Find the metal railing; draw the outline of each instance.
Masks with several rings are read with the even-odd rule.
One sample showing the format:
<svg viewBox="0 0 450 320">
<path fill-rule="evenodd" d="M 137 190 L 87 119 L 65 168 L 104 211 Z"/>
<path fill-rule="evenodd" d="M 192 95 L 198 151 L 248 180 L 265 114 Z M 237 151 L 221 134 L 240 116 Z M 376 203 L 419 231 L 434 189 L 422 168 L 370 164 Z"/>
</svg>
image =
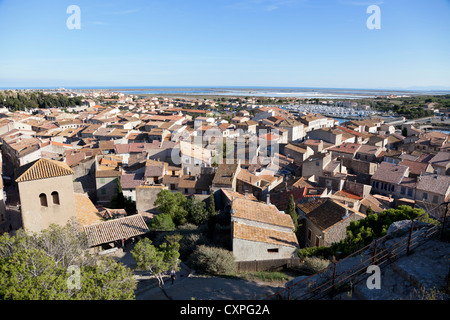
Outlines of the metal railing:
<svg viewBox="0 0 450 320">
<path fill-rule="evenodd" d="M 353 285 L 361 281 L 368 276 L 367 269 L 370 265 L 376 265 L 381 268 L 393 262 L 404 255 L 409 255 L 412 250 L 429 240 L 443 235 L 447 214 L 444 215 L 442 223 L 441 219 L 433 220 L 437 223 L 431 226 L 423 224 L 417 228 L 417 223 L 426 213 L 409 222 L 410 226 L 409 231 L 394 239 L 390 233 L 376 240 L 346 257 L 338 261 L 334 261 L 326 268 L 276 293 L 265 298 L 264 300 L 280 298 L 286 298 L 291 301 L 293 291 L 300 286 L 305 286 L 310 288 L 302 294 L 294 297 L 295 300 L 306 300 L 326 298 L 331 299 L 344 288 L 350 284 Z M 359 262 L 345 269 L 346 262 L 354 257 Z M 389 240 L 397 239 L 397 241 L 387 248 L 379 245 Z"/>
</svg>

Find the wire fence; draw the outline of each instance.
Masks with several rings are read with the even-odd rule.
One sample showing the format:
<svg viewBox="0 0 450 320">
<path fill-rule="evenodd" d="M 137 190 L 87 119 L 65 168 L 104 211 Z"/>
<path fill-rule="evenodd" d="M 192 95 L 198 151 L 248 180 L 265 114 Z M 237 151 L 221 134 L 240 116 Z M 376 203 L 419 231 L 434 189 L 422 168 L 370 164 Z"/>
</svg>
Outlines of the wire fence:
<svg viewBox="0 0 450 320">
<path fill-rule="evenodd" d="M 420 221 L 426 213 L 408 222 L 408 226 L 404 226 L 400 229 L 393 232 L 398 234 L 404 232 L 398 237 L 393 237 L 392 233 L 377 239 L 368 245 L 338 261 L 334 261 L 326 268 L 315 274 L 309 276 L 290 286 L 289 286 L 278 292 L 265 298 L 265 300 L 273 299 L 304 300 L 323 299 L 321 298 L 331 299 L 338 293 L 368 277 L 367 268 L 372 265 L 376 265 L 381 269 L 393 262 L 402 256 L 410 254 L 412 250 L 429 240 L 443 235 L 446 219 L 446 215 L 441 219 L 434 220 L 434 224 L 425 224 Z M 296 292 L 306 287 L 308 289 L 300 295 Z M 384 245 L 386 241 L 391 241 L 388 247 Z M 348 263 L 352 259 L 357 262 Z"/>
</svg>

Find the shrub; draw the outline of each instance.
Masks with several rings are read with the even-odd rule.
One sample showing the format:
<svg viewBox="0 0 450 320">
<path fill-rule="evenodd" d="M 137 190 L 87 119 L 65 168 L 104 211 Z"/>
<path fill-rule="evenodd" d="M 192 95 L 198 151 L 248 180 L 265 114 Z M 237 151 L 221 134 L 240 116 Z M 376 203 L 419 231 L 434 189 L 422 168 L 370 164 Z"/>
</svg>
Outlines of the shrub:
<svg viewBox="0 0 450 320">
<path fill-rule="evenodd" d="M 207 245 L 210 243 L 209 242 L 205 235 L 204 235 L 200 233 L 192 233 L 184 235 L 180 242 L 180 254 L 183 260 L 187 259 L 195 250 L 199 245 Z"/>
<path fill-rule="evenodd" d="M 315 274 L 316 273 L 323 270 L 323 269 L 327 268 L 329 264 L 329 260 L 319 258 L 315 257 L 306 257 L 304 261 L 304 265 L 308 271 L 309 271 Z"/>
<path fill-rule="evenodd" d="M 298 250 L 297 254 L 300 259 L 303 260 L 308 257 L 313 257 L 328 258 L 332 253 L 330 247 L 322 246 L 320 247 L 306 247 Z"/>
<path fill-rule="evenodd" d="M 189 262 L 192 268 L 210 274 L 230 274 L 236 272 L 236 266 L 232 252 L 221 248 L 207 246 L 205 245 L 199 245 L 190 257 Z"/>
</svg>

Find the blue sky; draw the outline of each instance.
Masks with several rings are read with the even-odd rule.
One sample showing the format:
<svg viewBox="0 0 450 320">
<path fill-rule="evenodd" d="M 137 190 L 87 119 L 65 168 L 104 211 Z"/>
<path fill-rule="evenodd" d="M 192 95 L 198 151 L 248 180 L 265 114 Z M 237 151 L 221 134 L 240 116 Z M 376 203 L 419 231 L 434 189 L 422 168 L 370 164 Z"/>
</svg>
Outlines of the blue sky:
<svg viewBox="0 0 450 320">
<path fill-rule="evenodd" d="M 244 86 L 366 88 L 450 87 L 450 0 L 238 0 L 181 1 L 175 0 L 115 0 L 109 1 L 85 0 L 19 0 L 0 0 L 0 87 L 89 86 Z M 378 5 L 381 11 L 381 30 L 369 30 L 365 23 L 370 16 L 365 10 L 372 4 Z M 70 15 L 66 11 L 70 5 L 78 5 L 81 13 L 81 30 L 68 30 L 66 22 Z"/>
</svg>

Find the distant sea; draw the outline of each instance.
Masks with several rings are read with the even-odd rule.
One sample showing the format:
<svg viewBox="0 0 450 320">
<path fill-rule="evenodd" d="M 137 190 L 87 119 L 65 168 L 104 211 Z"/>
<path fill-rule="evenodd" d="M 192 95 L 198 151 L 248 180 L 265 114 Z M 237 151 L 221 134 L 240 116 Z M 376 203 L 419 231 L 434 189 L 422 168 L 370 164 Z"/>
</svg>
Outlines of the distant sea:
<svg viewBox="0 0 450 320">
<path fill-rule="evenodd" d="M 85 87 L 77 86 L 75 87 L 69 87 L 61 88 L 53 87 L 33 88 L 29 87 L 15 88 L 0 88 L 0 90 L 11 89 L 21 89 L 25 90 L 30 89 L 70 89 L 82 92 L 85 90 L 108 90 L 127 94 L 140 95 L 149 94 L 153 95 L 190 96 L 216 96 L 269 97 L 290 97 L 307 98 L 330 99 L 351 99 L 372 98 L 391 95 L 402 96 L 433 95 L 439 95 L 450 94 L 450 90 L 413 90 L 369 89 L 327 88 L 285 87 L 150 87 L 152 86 L 140 87 L 123 86 L 121 87 L 101 87 L 97 86 Z"/>
</svg>

